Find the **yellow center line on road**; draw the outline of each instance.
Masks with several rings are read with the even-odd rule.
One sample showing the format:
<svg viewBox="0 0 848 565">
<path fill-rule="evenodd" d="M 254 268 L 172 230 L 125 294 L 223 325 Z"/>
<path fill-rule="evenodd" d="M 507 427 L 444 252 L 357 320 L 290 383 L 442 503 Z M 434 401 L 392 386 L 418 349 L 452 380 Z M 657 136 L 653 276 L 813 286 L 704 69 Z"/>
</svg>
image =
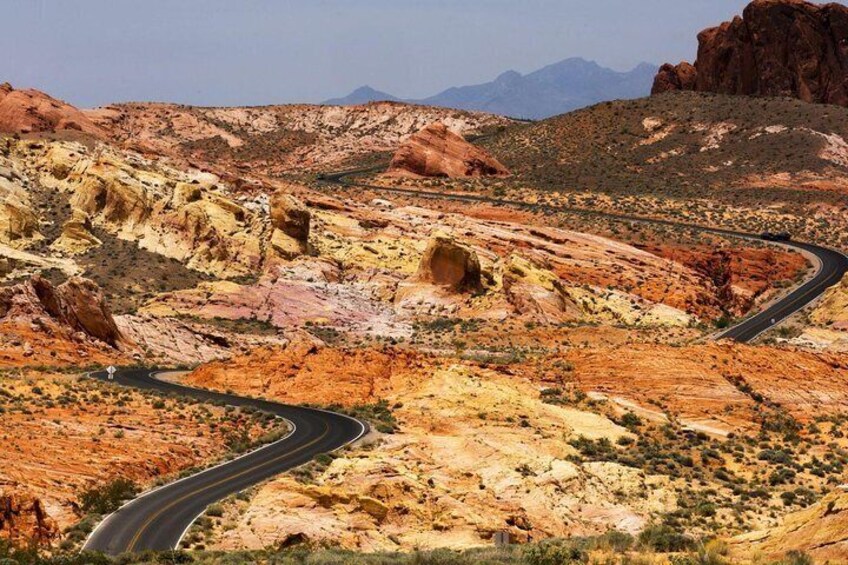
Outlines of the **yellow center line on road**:
<svg viewBox="0 0 848 565">
<path fill-rule="evenodd" d="M 168 504 L 149 517 L 133 537 L 126 551 L 130 552 L 134 551 L 136 545 L 143 534 L 151 524 L 154 521 L 165 512 L 185 500 L 198 494 L 249 473 L 276 462 L 283 458 L 288 457 L 309 447 L 320 441 L 329 434 L 329 425 L 324 421 L 324 432 L 318 437 L 298 448 L 280 455 L 271 460 L 242 471 L 234 475 L 226 477 L 213 483 L 186 494 Z"/>
</svg>

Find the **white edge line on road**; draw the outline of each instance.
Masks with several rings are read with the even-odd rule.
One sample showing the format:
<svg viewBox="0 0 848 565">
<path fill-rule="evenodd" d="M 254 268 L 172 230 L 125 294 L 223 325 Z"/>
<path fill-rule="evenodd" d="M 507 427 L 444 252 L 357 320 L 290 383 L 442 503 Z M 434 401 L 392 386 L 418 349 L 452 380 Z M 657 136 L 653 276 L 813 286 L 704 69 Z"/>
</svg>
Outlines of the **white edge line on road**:
<svg viewBox="0 0 848 565">
<path fill-rule="evenodd" d="M 290 430 L 288 434 L 282 438 L 271 443 L 267 444 L 231 459 L 201 470 L 196 473 L 153 488 L 146 491 L 121 505 L 118 509 L 104 517 L 97 525 L 87 537 L 85 542 L 82 547 L 81 551 L 85 551 L 88 544 L 100 528 L 116 514 L 126 507 L 162 489 L 195 477 L 243 458 L 254 454 L 271 447 L 290 438 L 296 431 L 297 428 L 295 424 L 286 418 L 277 416 L 289 424 Z M 149 376 L 155 379 L 154 375 L 160 372 L 151 372 Z M 84 374 L 91 377 L 91 371 Z"/>
<path fill-rule="evenodd" d="M 825 292 L 832 287 L 828 287 L 825 291 L 806 303 L 801 305 L 797 308 L 789 313 L 774 324 L 764 329 L 751 338 L 747 343 L 752 343 L 763 334 L 781 325 L 785 322 L 792 316 L 803 309 L 816 303 L 823 297 Z M 813 277 L 811 277 L 810 281 L 822 271 L 824 267 L 823 262 L 814 254 L 819 264 L 819 269 Z M 828 248 L 829 250 L 837 253 L 847 260 L 848 260 L 848 255 L 837 249 Z M 793 293 L 805 285 L 801 284 L 783 298 L 787 298 Z"/>
<path fill-rule="evenodd" d="M 288 434 L 282 438 L 236 457 L 204 469 L 196 473 L 153 488 L 144 492 L 123 504 L 117 509 L 103 518 L 86 538 L 81 550 L 86 552 L 86 547 L 98 530 L 116 514 L 126 507 L 162 489 L 192 478 L 217 468 L 223 466 L 271 447 L 290 438 L 297 430 L 296 425 L 285 417 L 277 416 L 289 424 L 290 430 Z M 367 433 L 368 427 L 361 421 L 350 416 L 318 408 L 310 408 L 308 409 L 343 417 L 357 423 L 361 429 L 359 435 L 332 451 L 340 450 L 359 440 Z M 189 523 L 178 539 L 173 549 L 177 548 L 196 520 L 207 511 L 208 505 Z M 165 371 L 153 371 L 148 375 L 152 378 L 160 380 L 155 376 Z M 186 387 L 177 383 L 168 383 L 183 388 L 189 389 L 192 387 Z M 91 371 L 84 373 L 91 379 Z"/>
<path fill-rule="evenodd" d="M 335 452 L 359 440 L 365 434 L 367 429 L 364 423 L 359 420 L 343 414 L 317 408 L 310 408 L 309 409 L 338 416 L 342 416 L 359 424 L 361 428 L 360 432 L 356 437 L 335 449 L 332 451 Z M 185 536 L 199 517 L 205 513 L 209 506 L 202 509 L 188 524 L 176 542 L 175 546 L 171 549 L 177 549 Z M 312 458 L 309 461 L 299 466 L 302 466 L 312 461 Z M 297 468 L 298 467 L 294 467 L 290 470 Z"/>
</svg>

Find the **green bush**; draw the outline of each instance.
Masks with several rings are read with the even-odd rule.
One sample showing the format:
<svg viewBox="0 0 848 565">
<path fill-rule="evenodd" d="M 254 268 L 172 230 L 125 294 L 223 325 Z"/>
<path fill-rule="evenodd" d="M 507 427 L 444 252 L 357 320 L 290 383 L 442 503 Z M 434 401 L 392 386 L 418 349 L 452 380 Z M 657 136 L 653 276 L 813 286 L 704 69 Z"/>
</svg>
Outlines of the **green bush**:
<svg viewBox="0 0 848 565">
<path fill-rule="evenodd" d="M 79 497 L 80 507 L 87 513 L 107 514 L 113 512 L 118 509 L 123 501 L 133 498 L 137 494 L 138 490 L 137 486 L 131 480 L 123 478 L 119 478 L 103 485 L 94 487 L 83 492 Z"/>
<path fill-rule="evenodd" d="M 543 542 L 536 545 L 528 547 L 525 553 L 525 559 L 529 565 L 566 565 L 580 563 L 586 563 L 588 560 L 588 554 L 581 548 L 569 543 L 556 541 L 558 542 Z"/>
<path fill-rule="evenodd" d="M 693 539 L 681 533 L 666 525 L 651 525 L 644 529 L 640 534 L 638 539 L 641 546 L 662 553 L 682 552 L 692 550 L 695 544 Z"/>
</svg>

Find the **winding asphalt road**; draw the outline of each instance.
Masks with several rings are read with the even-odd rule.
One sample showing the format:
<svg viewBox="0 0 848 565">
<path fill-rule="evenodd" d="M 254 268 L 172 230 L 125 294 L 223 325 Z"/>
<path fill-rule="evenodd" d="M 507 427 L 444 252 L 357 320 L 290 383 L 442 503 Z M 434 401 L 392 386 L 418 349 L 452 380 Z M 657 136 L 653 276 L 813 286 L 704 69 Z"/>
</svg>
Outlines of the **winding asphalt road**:
<svg viewBox="0 0 848 565">
<path fill-rule="evenodd" d="M 825 247 L 803 242 L 788 241 L 778 244 L 814 256 L 818 263 L 815 275 L 787 295 L 769 305 L 763 310 L 743 320 L 737 324 L 715 335 L 714 339 L 731 339 L 741 342 L 749 342 L 815 300 L 830 287 L 839 282 L 848 270 L 848 258 L 841 252 Z M 529 203 L 474 194 L 457 194 L 397 187 L 378 186 L 349 180 L 352 175 L 375 172 L 385 169 L 385 165 L 372 167 L 345 171 L 321 175 L 320 179 L 326 183 L 364 188 L 374 191 L 426 198 L 507 206 L 551 213 L 566 213 L 600 217 L 633 223 L 642 223 L 695 230 L 729 237 L 756 240 L 761 240 L 761 235 L 660 219 L 611 213 L 580 208 Z"/>
<path fill-rule="evenodd" d="M 204 402 L 215 402 L 242 407 L 252 407 L 286 419 L 292 426 L 292 431 L 284 438 L 233 460 L 148 492 L 126 504 L 101 522 L 88 538 L 83 549 L 87 551 L 97 551 L 112 555 L 147 550 L 165 550 L 175 548 L 194 520 L 211 504 L 285 471 L 306 463 L 318 455 L 338 449 L 358 439 L 366 433 L 367 425 L 348 416 L 320 410 L 281 404 L 181 386 L 159 380 L 147 369 L 119 369 L 113 382 L 126 386 L 191 397 Z M 90 376 L 106 381 L 105 371 Z"/>
<path fill-rule="evenodd" d="M 367 427 L 362 422 L 340 414 L 190 388 L 158 380 L 147 369 L 120 369 L 114 381 L 121 385 L 188 396 L 201 401 L 256 408 L 276 415 L 289 421 L 294 429 L 285 438 L 230 461 L 151 491 L 131 501 L 103 520 L 89 537 L 83 549 L 113 554 L 174 548 L 197 517 L 211 504 L 280 473 L 305 463 L 320 454 L 335 450 L 356 440 L 366 433 Z M 840 252 L 808 243 L 788 242 L 782 244 L 815 256 L 819 264 L 814 276 L 785 296 L 751 317 L 715 336 L 745 342 L 751 341 L 768 329 L 804 307 L 841 279 L 848 269 L 848 258 Z M 623 221 L 687 228 L 720 235 L 748 239 L 760 239 L 759 235 L 663 220 L 492 198 L 480 195 L 450 194 L 395 187 L 381 187 L 346 180 L 349 175 L 375 170 L 371 168 L 324 175 L 321 181 L 366 188 L 371 190 L 419 197 L 503 205 L 554 213 L 562 212 L 600 216 Z M 105 372 L 91 374 L 95 378 L 106 380 Z"/>
</svg>

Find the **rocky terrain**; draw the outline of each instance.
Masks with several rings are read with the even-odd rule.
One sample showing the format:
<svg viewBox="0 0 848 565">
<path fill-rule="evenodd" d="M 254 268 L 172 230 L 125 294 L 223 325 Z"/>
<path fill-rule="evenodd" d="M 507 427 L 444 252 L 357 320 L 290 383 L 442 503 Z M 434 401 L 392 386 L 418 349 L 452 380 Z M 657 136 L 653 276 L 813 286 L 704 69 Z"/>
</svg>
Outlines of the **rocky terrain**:
<svg viewBox="0 0 848 565">
<path fill-rule="evenodd" d="M 278 351 L 266 351 L 202 367 L 186 378 L 192 385 L 260 394 L 288 402 L 333 403 L 356 410 L 382 403 L 391 409 L 393 425 L 379 424 L 375 442 L 259 487 L 249 504 L 237 503 L 226 511 L 213 538 L 217 548 L 259 548 L 299 539 L 321 544 L 335 539 L 341 546 L 368 551 L 437 547 L 465 548 L 480 545 L 496 530 L 507 529 L 516 539 L 599 534 L 611 528 L 636 534 L 657 517 L 729 535 L 744 528 L 780 527 L 775 519 L 775 509 L 804 507 L 803 495 L 829 489 L 814 467 L 831 449 L 842 450 L 821 443 L 838 424 L 821 415 L 842 413 L 846 406 L 845 367 L 838 358 L 744 346 L 714 345 L 683 348 L 658 347 L 573 349 L 568 354 L 522 364 L 494 366 L 416 355 L 395 348 L 346 350 L 306 343 Z M 799 470 L 787 484 L 776 478 L 785 463 L 771 462 L 771 449 L 785 454 Z M 801 540 L 773 547 L 774 555 L 815 546 Z M 323 371 L 333 372 L 334 380 L 323 385 L 317 377 Z M 772 485 L 763 496 L 752 494 L 763 483 Z"/>
<path fill-rule="evenodd" d="M 846 496 L 844 492 L 837 492 L 828 496 L 806 510 L 788 516 L 784 523 L 777 527 L 740 536 L 733 540 L 732 549 L 733 553 L 739 556 L 744 556 L 754 554 L 774 559 L 793 551 L 806 554 L 817 560 L 838 563 L 845 558 L 846 552 L 845 526 Z"/>
<path fill-rule="evenodd" d="M 807 258 L 784 248 L 675 228 L 484 202 L 469 204 L 380 191 L 378 186 L 453 191 L 764 231 L 778 225 L 798 236 L 844 246 L 846 109 L 791 100 L 753 100 L 679 91 L 637 101 L 611 103 L 529 125 L 489 115 L 388 103 L 352 107 L 302 106 L 207 108 L 141 103 L 115 105 L 82 113 L 98 131 L 42 125 L 0 141 L 0 394 L 6 451 L 20 455 L 0 472 L 0 534 L 20 545 L 32 540 L 53 551 L 72 550 L 92 525 L 82 495 L 123 476 L 142 488 L 272 437 L 278 425 L 259 415 L 110 387 L 58 373 L 108 364 L 193 367 L 184 382 L 196 386 L 347 411 L 371 422 L 373 431 L 363 444 L 327 455 L 208 510 L 184 540 L 190 549 L 340 546 L 359 551 L 413 551 L 421 547 L 466 549 L 490 544 L 493 533 L 506 530 L 517 543 L 618 531 L 639 540 L 657 530 L 679 542 L 679 552 L 697 551 L 697 540 L 719 536 L 733 551 L 783 554 L 792 549 L 838 557 L 838 545 L 787 543 L 785 531 L 825 520 L 848 461 L 848 444 L 840 431 L 848 408 L 847 362 L 838 345 L 845 321 L 845 289 L 838 285 L 781 335 L 754 346 L 710 342 L 712 333 L 778 296 L 811 273 Z M 377 163 L 368 188 L 322 183 L 315 173 Z M 834 338 L 822 347 L 803 340 L 817 331 Z"/>
<path fill-rule="evenodd" d="M 221 446 L 234 446 L 242 436 L 249 442 L 280 424 L 245 414 L 229 412 L 220 407 L 208 407 L 177 399 L 162 401 L 159 397 L 99 384 L 84 378 L 27 371 L 4 372 L 0 378 L 0 412 L 3 416 L 3 434 L 0 438 L 0 448 L 6 456 L 0 474 L 0 536 L 25 543 L 29 540 L 73 546 L 81 540 L 71 527 L 88 513 L 81 499 L 86 491 L 119 478 L 132 480 L 140 489 L 181 471 L 221 457 L 225 451 Z"/>
<path fill-rule="evenodd" d="M 676 90 L 690 90 L 725 94 L 767 96 L 789 96 L 813 103 L 848 105 L 848 53 L 844 39 L 848 33 L 848 7 L 838 3 L 820 5 L 800 0 L 754 0 L 745 9 L 742 16 L 698 34 L 698 57 L 694 65 L 684 62 L 676 66 L 665 64 L 654 79 L 653 94 Z"/>
<path fill-rule="evenodd" d="M 459 178 L 489 176 L 507 176 L 509 171 L 484 151 L 471 144 L 440 122 L 436 122 L 415 133 L 395 152 L 386 174 L 390 176 L 411 177 L 442 177 Z"/>
<path fill-rule="evenodd" d="M 526 126 L 516 127 L 483 142 L 484 146 L 513 172 L 519 181 L 556 190 L 586 190 L 695 196 L 697 191 L 708 190 L 712 199 L 773 198 L 778 203 L 795 192 L 808 198 L 833 203 L 845 195 L 839 184 L 846 168 L 845 139 L 848 134 L 848 109 L 814 105 L 786 99 L 758 99 L 694 93 L 672 93 L 646 99 L 607 103 Z"/>
<path fill-rule="evenodd" d="M 34 89 L 16 90 L 8 83 L 2 83 L 0 87 L 0 132 L 19 134 L 67 132 L 77 132 L 101 138 L 104 133 L 80 110 L 60 100 L 55 99 L 46 94 Z"/>
<path fill-rule="evenodd" d="M 321 106 L 299 105 L 234 108 L 206 108 L 167 104 L 122 104 L 86 111 L 88 118 L 108 132 L 112 140 L 131 148 L 179 157 L 189 162 L 198 162 L 238 178 L 248 172 L 274 174 L 328 167 L 343 168 L 347 159 L 376 152 L 393 151 L 411 135 L 426 126 L 438 121 L 460 135 L 479 133 L 488 129 L 508 125 L 512 121 L 495 115 L 387 102 L 379 102 L 358 106 Z"/>
</svg>

